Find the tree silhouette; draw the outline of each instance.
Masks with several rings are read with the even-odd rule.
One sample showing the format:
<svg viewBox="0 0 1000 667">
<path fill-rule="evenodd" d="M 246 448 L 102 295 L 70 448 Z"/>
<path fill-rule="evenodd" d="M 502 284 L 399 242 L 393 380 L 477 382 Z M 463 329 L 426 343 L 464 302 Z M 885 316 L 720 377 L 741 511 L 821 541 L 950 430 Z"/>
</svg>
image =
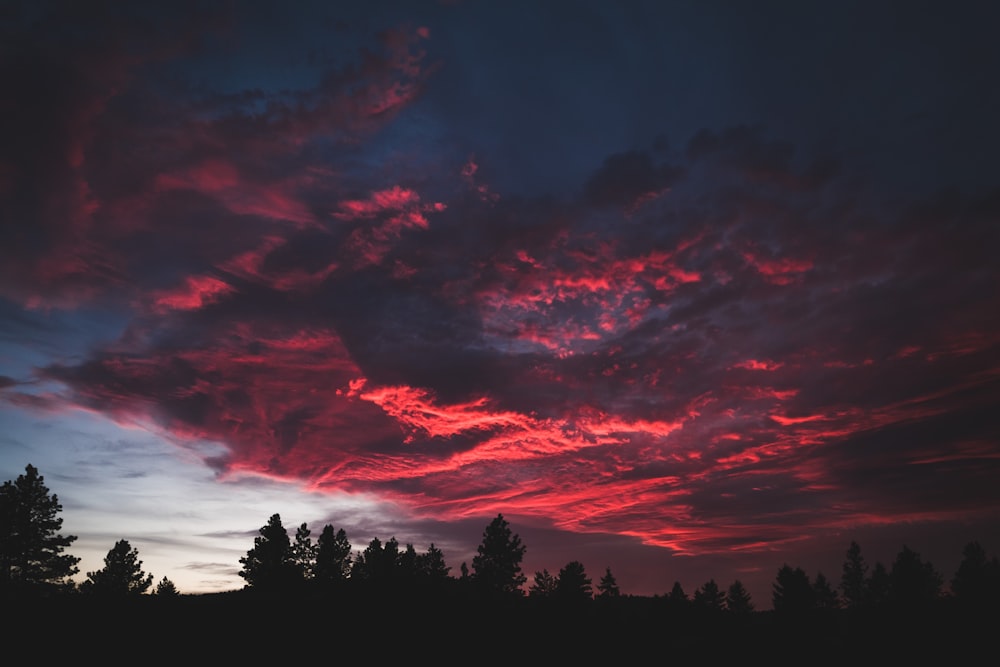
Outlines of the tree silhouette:
<svg viewBox="0 0 1000 667">
<path fill-rule="evenodd" d="M 740 580 L 736 579 L 728 588 L 725 599 L 725 606 L 728 611 L 735 614 L 746 614 L 752 612 L 754 608 L 750 595 Z"/>
<path fill-rule="evenodd" d="M 987 559 L 986 552 L 978 541 L 971 541 L 963 549 L 963 558 L 951 582 L 951 591 L 961 603 L 977 606 L 995 605 L 1000 593 L 1000 560 L 995 556 L 991 559 Z"/>
<path fill-rule="evenodd" d="M 443 552 L 431 542 L 427 551 L 419 556 L 418 561 L 418 570 L 423 577 L 433 582 L 440 582 L 448 578 L 451 568 L 447 566 L 445 560 Z"/>
<path fill-rule="evenodd" d="M 586 574 L 583 564 L 578 561 L 571 561 L 561 568 L 557 578 L 556 591 L 556 597 L 563 602 L 572 603 L 579 603 L 591 600 L 593 596 L 591 579 Z"/>
<path fill-rule="evenodd" d="M 772 587 L 772 602 L 775 612 L 782 613 L 795 613 L 815 608 L 815 592 L 807 574 L 799 567 L 793 568 L 785 563 L 779 570 L 775 582 Z"/>
<path fill-rule="evenodd" d="M 856 608 L 866 604 L 868 595 L 867 578 L 868 567 L 862 556 L 860 547 L 857 542 L 852 541 L 846 553 L 846 558 L 843 564 L 840 588 L 845 606 L 849 608 Z"/>
<path fill-rule="evenodd" d="M 384 544 L 375 536 L 364 550 L 356 555 L 352 568 L 351 578 L 361 582 L 378 585 L 383 587 L 399 580 L 402 573 L 399 544 L 395 537 L 391 538 Z"/>
<path fill-rule="evenodd" d="M 894 561 L 890 574 L 889 598 L 892 603 L 901 607 L 910 607 L 927 604 L 936 600 L 940 597 L 943 579 L 930 562 L 924 562 L 918 553 L 904 545 Z"/>
<path fill-rule="evenodd" d="M 76 540 L 76 536 L 59 534 L 63 519 L 57 515 L 63 510 L 56 494 L 50 493 L 37 469 L 29 463 L 22 474 L 13 481 L 6 481 L 0 489 L 0 591 L 16 588 L 33 592 L 73 588 L 70 578 L 79 571 L 76 566 L 80 559 L 62 552 Z"/>
<path fill-rule="evenodd" d="M 266 524 L 259 529 L 259 536 L 255 538 L 254 545 L 239 562 L 244 566 L 238 574 L 247 581 L 247 586 L 258 591 L 273 592 L 281 591 L 297 585 L 302 581 L 302 574 L 294 559 L 290 541 L 287 531 L 282 523 L 280 515 L 276 513 L 271 516 Z"/>
<path fill-rule="evenodd" d="M 342 529 L 335 531 L 332 525 L 325 525 L 317 541 L 315 561 L 313 569 L 314 579 L 322 585 L 327 585 L 345 582 L 351 573 L 351 554 L 352 546 L 347 537 L 346 532 Z"/>
<path fill-rule="evenodd" d="M 397 563 L 401 579 L 407 583 L 413 583 L 417 581 L 420 575 L 419 568 L 420 563 L 419 555 L 412 543 L 407 543 L 403 551 L 399 554 Z"/>
<path fill-rule="evenodd" d="M 695 591 L 693 602 L 697 608 L 706 611 L 715 612 L 722 611 L 725 607 L 725 596 L 713 578 L 708 581 Z"/>
<path fill-rule="evenodd" d="M 534 580 L 529 589 L 529 597 L 539 599 L 545 599 L 553 597 L 556 593 L 558 582 L 556 577 L 550 573 L 546 568 L 541 571 L 536 571 L 534 575 Z"/>
<path fill-rule="evenodd" d="M 598 585 L 598 598 L 615 598 L 620 597 L 620 590 L 609 566 L 608 566 Z"/>
<path fill-rule="evenodd" d="M 839 608 L 840 604 L 838 596 L 832 585 L 822 572 L 818 572 L 813 582 L 814 600 L 815 607 L 821 609 L 834 609 Z"/>
<path fill-rule="evenodd" d="M 316 556 L 317 548 L 310 537 L 311 533 L 306 523 L 302 523 L 297 529 L 294 542 L 291 546 L 291 558 L 298 570 L 302 578 L 310 580 L 313 576 L 313 572 Z"/>
<path fill-rule="evenodd" d="M 175 597 L 179 595 L 179 591 L 171 580 L 170 581 L 165 575 L 157 584 L 154 591 L 155 595 L 159 597 Z"/>
<path fill-rule="evenodd" d="M 873 567 L 866 583 L 866 597 L 867 603 L 875 607 L 879 607 L 887 603 L 889 596 L 891 580 L 890 574 L 886 568 L 881 562 L 877 561 Z"/>
<path fill-rule="evenodd" d="M 519 595 L 523 593 L 521 587 L 527 579 L 522 572 L 521 565 L 526 548 L 517 534 L 513 534 L 508 523 L 501 513 L 484 529 L 482 540 L 472 561 L 472 579 L 481 591 L 492 594 L 508 594 Z"/>
<path fill-rule="evenodd" d="M 132 548 L 127 540 L 123 539 L 116 542 L 104 559 L 104 568 L 87 574 L 87 579 L 81 586 L 82 592 L 108 597 L 126 597 L 144 594 L 152 586 L 153 576 L 142 571 L 137 549 Z"/>
</svg>

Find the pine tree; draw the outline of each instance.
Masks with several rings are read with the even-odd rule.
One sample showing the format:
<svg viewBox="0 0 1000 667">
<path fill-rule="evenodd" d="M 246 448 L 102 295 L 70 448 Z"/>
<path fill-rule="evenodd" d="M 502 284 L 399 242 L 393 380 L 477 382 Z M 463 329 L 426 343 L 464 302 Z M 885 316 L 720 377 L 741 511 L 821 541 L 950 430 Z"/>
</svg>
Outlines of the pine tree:
<svg viewBox="0 0 1000 667">
<path fill-rule="evenodd" d="M 179 592 L 174 583 L 165 576 L 157 583 L 154 593 L 158 597 L 178 597 Z"/>
<path fill-rule="evenodd" d="M 592 581 L 586 574 L 583 564 L 578 561 L 571 561 L 561 568 L 557 578 L 556 591 L 556 596 L 562 601 L 570 603 L 580 603 L 593 599 Z"/>
<path fill-rule="evenodd" d="M 668 599 L 676 603 L 682 604 L 690 601 L 687 595 L 679 581 L 675 581 L 668 595 Z"/>
<path fill-rule="evenodd" d="M 325 525 L 318 539 L 313 575 L 317 581 L 325 585 L 344 581 L 350 576 L 351 568 L 351 554 L 352 546 L 348 539 L 345 531 L 341 528 L 335 532 L 332 525 Z"/>
<path fill-rule="evenodd" d="M 87 573 L 87 579 L 81 586 L 82 592 L 109 597 L 126 597 L 144 594 L 152 584 L 154 575 L 143 572 L 137 549 L 132 548 L 127 540 L 122 539 L 116 542 L 104 559 L 105 566 L 100 570 Z"/>
<path fill-rule="evenodd" d="M 1000 560 L 995 556 L 988 560 L 986 552 L 978 541 L 972 541 L 963 548 L 963 558 L 951 582 L 951 591 L 962 604 L 984 608 L 995 604 L 1000 594 Z"/>
<path fill-rule="evenodd" d="M 700 588 L 696 590 L 693 601 L 697 608 L 712 612 L 717 612 L 722 611 L 725 607 L 725 595 L 720 589 L 713 577 Z"/>
<path fill-rule="evenodd" d="M 615 578 L 609 566 L 608 566 L 598 585 L 598 598 L 615 598 L 620 596 L 620 591 Z"/>
<path fill-rule="evenodd" d="M 781 613 L 795 613 L 815 608 L 815 592 L 808 576 L 800 567 L 793 568 L 785 563 L 779 570 L 775 582 L 772 587 L 772 600 L 774 611 Z"/>
<path fill-rule="evenodd" d="M 62 518 L 57 515 L 63 510 L 56 494 L 50 495 L 42 477 L 34 466 L 28 463 L 24 473 L 12 481 L 6 481 L 0 489 L 0 591 L 17 589 L 34 592 L 72 588 L 70 577 L 78 572 L 77 563 L 81 559 L 62 552 L 78 538 L 72 535 L 61 535 Z"/>
<path fill-rule="evenodd" d="M 876 607 L 886 604 L 889 598 L 889 594 L 891 582 L 890 574 L 886 568 L 880 561 L 876 561 L 866 582 L 866 603 Z"/>
<path fill-rule="evenodd" d="M 557 587 L 557 578 L 546 569 L 540 571 L 536 571 L 534 575 L 534 579 L 529 589 L 529 597 L 536 599 L 548 599 L 555 595 Z"/>
<path fill-rule="evenodd" d="M 934 601 L 940 597 L 943 578 L 935 569 L 931 563 L 923 561 L 918 553 L 904 545 L 901 551 L 897 556 L 890 572 L 889 598 L 892 603 L 902 607 L 911 608 L 916 605 L 923 605 Z"/>
<path fill-rule="evenodd" d="M 296 530 L 295 540 L 291 547 L 292 551 L 291 555 L 293 561 L 304 579 L 311 579 L 313 576 L 313 571 L 315 563 L 317 547 L 314 545 L 310 536 L 311 532 L 308 528 L 306 523 L 302 523 Z"/>
<path fill-rule="evenodd" d="M 431 542 L 427 551 L 419 556 L 418 563 L 419 571 L 423 577 L 433 581 L 440 581 L 448 578 L 451 568 L 447 566 L 445 560 L 443 552 Z"/>
<path fill-rule="evenodd" d="M 482 592 L 518 595 L 524 594 L 521 587 L 527 579 L 522 572 L 521 565 L 526 548 L 517 534 L 513 534 L 508 523 L 501 513 L 484 529 L 483 538 L 472 561 L 473 580 Z"/>
<path fill-rule="evenodd" d="M 754 608 L 751 597 L 740 580 L 736 579 L 730 586 L 727 591 L 725 599 L 725 606 L 728 611 L 735 614 L 746 614 L 752 612 Z"/>
<path fill-rule="evenodd" d="M 839 608 L 840 602 L 836 592 L 833 588 L 829 581 L 822 572 L 818 572 L 813 582 L 814 600 L 815 606 L 820 609 L 834 609 Z"/>
<path fill-rule="evenodd" d="M 255 538 L 254 545 L 239 562 L 244 566 L 238 575 L 246 580 L 248 587 L 259 591 L 276 592 L 287 590 L 298 585 L 302 580 L 302 574 L 295 562 L 288 533 L 283 525 L 279 514 L 273 514 L 265 525 L 259 529 L 259 536 Z"/>
<path fill-rule="evenodd" d="M 679 616 L 688 612 L 692 603 L 679 581 L 675 581 L 670 591 L 666 596 L 666 607 L 669 613 L 675 616 Z"/>
<path fill-rule="evenodd" d="M 855 608 L 866 604 L 868 595 L 867 586 L 867 574 L 868 568 L 862 556 L 860 547 L 857 542 L 852 541 L 846 553 L 846 559 L 843 565 L 840 587 L 845 606 L 849 608 Z"/>
</svg>

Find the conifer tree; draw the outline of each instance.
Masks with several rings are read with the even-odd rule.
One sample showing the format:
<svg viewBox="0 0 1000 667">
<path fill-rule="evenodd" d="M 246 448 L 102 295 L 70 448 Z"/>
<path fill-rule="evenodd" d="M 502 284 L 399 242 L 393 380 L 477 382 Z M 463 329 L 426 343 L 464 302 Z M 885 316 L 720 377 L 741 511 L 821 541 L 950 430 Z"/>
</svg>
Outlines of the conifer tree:
<svg viewBox="0 0 1000 667">
<path fill-rule="evenodd" d="M 138 558 L 138 550 L 132 547 L 127 540 L 122 539 L 116 542 L 105 557 L 103 569 L 87 573 L 87 580 L 82 583 L 81 590 L 86 593 L 108 597 L 126 597 L 144 594 L 152 584 L 154 575 L 145 573 L 142 569 L 142 562 Z"/>
<path fill-rule="evenodd" d="M 571 561 L 561 568 L 557 578 L 556 591 L 557 597 L 564 602 L 577 603 L 591 600 L 593 598 L 592 581 L 586 574 L 583 564 L 578 561 Z"/>
<path fill-rule="evenodd" d="M 836 609 L 841 605 L 837 594 L 828 580 L 822 572 L 818 572 L 813 582 L 814 600 L 815 606 L 820 609 Z"/>
<path fill-rule="evenodd" d="M 312 541 L 310 536 L 311 532 L 306 523 L 302 523 L 297 529 L 294 542 L 291 547 L 291 556 L 293 561 L 304 579 L 311 579 L 313 576 L 313 572 L 316 556 L 316 546 Z"/>
<path fill-rule="evenodd" d="M 509 524 L 501 513 L 484 529 L 483 538 L 472 561 L 472 579 L 483 592 L 519 595 L 523 593 L 521 587 L 527 580 L 520 567 L 526 549 L 517 534 L 512 533 Z"/>
<path fill-rule="evenodd" d="M 76 540 L 76 536 L 59 534 L 63 520 L 58 514 L 63 510 L 56 494 L 50 494 L 43 477 L 34 466 L 28 464 L 23 473 L 13 481 L 6 481 L 0 488 L 0 591 L 15 589 L 36 592 L 73 588 L 70 577 L 79 572 L 77 565 L 80 559 L 63 551 Z"/>
<path fill-rule="evenodd" d="M 157 584 L 154 591 L 154 594 L 159 597 L 175 597 L 179 595 L 179 592 L 175 585 L 171 580 L 164 576 Z"/>
<path fill-rule="evenodd" d="M 727 611 L 736 614 L 744 614 L 754 611 L 754 606 L 751 597 L 740 580 L 736 579 L 728 588 L 725 599 L 725 606 Z"/>
<path fill-rule="evenodd" d="M 314 570 L 314 576 L 317 581 L 323 584 L 327 584 L 344 581 L 350 576 L 351 568 L 351 554 L 352 546 L 348 539 L 344 529 L 334 530 L 333 525 L 325 525 L 318 539 Z"/>
<path fill-rule="evenodd" d="M 451 568 L 446 564 L 443 552 L 431 542 L 427 551 L 418 558 L 418 567 L 422 576 L 433 581 L 440 581 L 446 579 L 449 575 Z"/>
<path fill-rule="evenodd" d="M 248 587 L 260 591 L 276 592 L 286 590 L 299 584 L 302 580 L 302 574 L 295 562 L 288 533 L 282 523 L 280 515 L 276 513 L 271 516 L 268 521 L 259 531 L 259 536 L 255 538 L 254 545 L 239 562 L 244 566 L 238 575 L 246 580 Z"/>
<path fill-rule="evenodd" d="M 846 553 L 846 559 L 843 564 L 840 588 L 845 606 L 849 608 L 860 607 L 866 603 L 867 593 L 867 574 L 868 568 L 862 556 L 860 547 L 857 542 L 852 541 Z"/>
<path fill-rule="evenodd" d="M 532 583 L 528 590 L 529 597 L 536 599 L 548 599 L 555 595 L 557 588 L 557 578 L 546 569 L 535 572 Z"/>
<path fill-rule="evenodd" d="M 620 596 L 620 591 L 615 578 L 609 566 L 608 566 L 598 585 L 598 598 L 615 598 Z"/>
<path fill-rule="evenodd" d="M 697 608 L 713 612 L 722 611 L 725 607 L 725 595 L 720 589 L 714 578 L 706 582 L 701 588 L 697 589 L 694 595 L 694 603 Z"/>
</svg>

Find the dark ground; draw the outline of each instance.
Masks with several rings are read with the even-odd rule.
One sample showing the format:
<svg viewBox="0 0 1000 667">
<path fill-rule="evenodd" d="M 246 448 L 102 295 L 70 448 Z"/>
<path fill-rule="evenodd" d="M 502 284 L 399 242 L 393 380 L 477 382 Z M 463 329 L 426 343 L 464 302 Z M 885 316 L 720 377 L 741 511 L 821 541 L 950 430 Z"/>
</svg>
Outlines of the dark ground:
<svg viewBox="0 0 1000 667">
<path fill-rule="evenodd" d="M 607 605 L 595 603 L 582 606 L 538 605 L 527 599 L 505 604 L 374 595 L 309 600 L 283 597 L 266 598 L 239 593 L 158 598 L 151 596 L 115 602 L 77 596 L 4 602 L 3 643 L 9 655 L 25 656 L 14 664 L 51 664 L 97 660 L 106 664 L 178 662 L 238 664 L 295 663 L 304 665 L 337 664 L 345 660 L 475 665 L 597 663 L 721 664 L 751 659 L 771 664 L 957 664 L 968 659 L 985 665 L 996 658 L 1000 613 L 966 610 L 943 604 L 933 609 L 872 613 L 833 612 L 782 616 L 760 611 L 742 617 L 726 614 L 675 613 L 663 608 L 662 599 L 626 597 Z"/>
</svg>

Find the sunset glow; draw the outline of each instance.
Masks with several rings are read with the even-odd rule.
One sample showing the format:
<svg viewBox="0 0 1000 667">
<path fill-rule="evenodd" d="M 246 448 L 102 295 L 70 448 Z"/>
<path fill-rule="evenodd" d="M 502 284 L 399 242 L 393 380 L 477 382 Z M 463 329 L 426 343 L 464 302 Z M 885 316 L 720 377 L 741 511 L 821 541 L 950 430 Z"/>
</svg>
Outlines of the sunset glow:
<svg viewBox="0 0 1000 667">
<path fill-rule="evenodd" d="M 48 2 L 3 19 L 0 179 L 0 470 L 8 480 L 34 462 L 67 505 L 67 530 L 99 554 L 126 535 L 87 514 L 115 505 L 147 514 L 151 562 L 189 591 L 235 588 L 238 552 L 271 511 L 200 523 L 199 496 L 142 454 L 168 457 L 161 467 L 241 506 L 254 484 L 299 513 L 285 522 L 347 526 L 356 548 L 372 537 L 443 546 L 453 573 L 472 555 L 484 522 L 502 511 L 526 537 L 529 571 L 581 559 L 595 578 L 610 565 L 626 593 L 665 593 L 675 579 L 693 589 L 711 576 L 727 584 L 739 571 L 760 597 L 783 561 L 831 575 L 850 540 L 937 545 L 957 561 L 961 545 L 933 537 L 980 539 L 993 551 L 1000 531 L 1000 310 L 997 95 L 986 95 L 974 49 L 909 61 L 914 35 L 896 31 L 891 10 L 875 7 L 862 30 L 832 10 L 783 18 L 748 4 L 718 26 L 710 9 L 588 3 L 572 18 L 530 3 L 312 4 L 284 8 L 267 2 L 216 6 L 192 16 L 163 3 L 85 7 Z M 131 475 L 158 480 L 113 502 L 100 499 Z M 173 505 L 162 517 L 140 496 L 147 491 Z M 984 40 L 989 21 L 980 16 L 970 37 Z M 187 553 L 211 535 L 219 548 Z M 982 55 L 997 64 L 997 47 L 983 42 Z M 892 63 L 855 77 L 888 53 Z M 836 31 L 861 30 L 845 47 Z M 914 8 L 916 22 L 944 23 Z"/>
</svg>

